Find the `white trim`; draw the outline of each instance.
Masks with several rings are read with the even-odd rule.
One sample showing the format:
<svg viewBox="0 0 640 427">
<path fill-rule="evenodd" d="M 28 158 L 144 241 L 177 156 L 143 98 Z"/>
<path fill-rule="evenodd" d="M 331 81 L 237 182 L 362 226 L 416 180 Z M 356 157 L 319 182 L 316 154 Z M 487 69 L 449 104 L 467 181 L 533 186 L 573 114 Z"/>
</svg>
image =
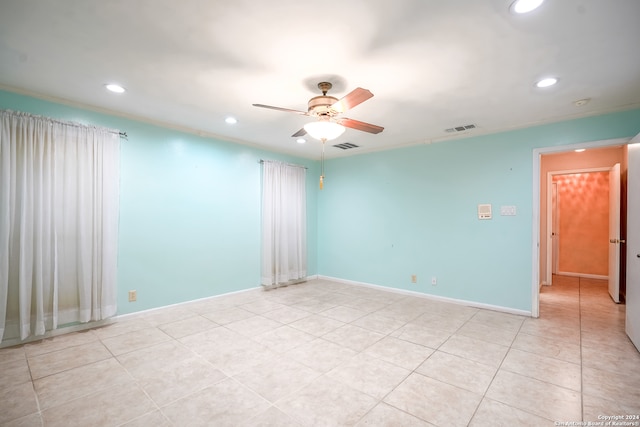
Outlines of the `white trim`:
<svg viewBox="0 0 640 427">
<path fill-rule="evenodd" d="M 163 309 L 210 300 L 231 295 L 260 290 L 265 289 L 261 286 L 225 293 L 182 302 L 119 315 L 101 321 L 91 322 L 63 327 L 48 331 L 42 335 L 30 337 L 24 340 L 17 338 L 3 340 L 0 344 L 0 348 L 3 348 L 27 343 L 70 333 L 82 331 L 112 324 L 122 319 L 133 318 L 146 315 Z M 326 280 L 351 285 L 371 288 L 398 294 L 418 297 L 436 301 L 444 302 L 518 315 L 527 316 L 531 316 L 531 312 L 504 307 L 464 300 L 456 299 L 378 285 L 320 275 L 307 276 L 307 280 Z"/>
<path fill-rule="evenodd" d="M 542 283 L 551 285 L 552 281 L 553 259 L 552 260 L 553 248 L 553 239 L 549 237 L 552 231 L 552 196 L 551 192 L 553 180 L 553 177 L 557 175 L 565 175 L 583 173 L 608 172 L 612 170 L 612 167 L 595 167 L 593 168 L 587 168 L 566 170 L 552 171 L 547 171 L 547 234 L 546 239 L 547 245 L 547 255 L 546 272 L 545 274 L 546 280 Z M 558 274 L 569 275 L 576 275 L 579 273 L 561 273 L 559 270 Z"/>
<path fill-rule="evenodd" d="M 107 108 L 100 107 L 64 98 L 44 94 L 9 85 L 0 84 L 0 90 L 85 110 L 135 121 L 150 125 L 194 135 L 238 144 L 255 148 L 259 150 L 265 150 L 264 146 L 241 139 L 222 135 L 160 120 L 156 120 L 146 117 Z M 437 138 L 416 140 L 391 146 L 377 147 L 373 146 L 369 148 L 361 147 L 356 154 L 365 154 L 377 152 L 455 140 L 461 140 L 473 137 L 497 134 L 572 120 L 593 117 L 620 112 L 630 111 L 640 107 L 640 103 L 633 103 L 618 107 L 600 109 L 586 113 L 579 113 L 558 115 L 542 120 L 534 120 L 514 126 L 495 128 L 489 131 L 481 128 L 474 129 L 472 133 L 461 132 L 457 135 L 445 135 Z M 303 158 L 314 161 L 319 161 L 318 155 L 310 155 L 281 146 L 270 146 L 269 150 L 274 152 Z M 327 159 L 334 159 L 354 155 L 347 150 L 336 150 L 332 155 L 330 150 Z"/>
<path fill-rule="evenodd" d="M 628 144 L 631 138 L 628 137 L 624 138 L 619 138 L 558 146 L 537 148 L 533 149 L 533 203 L 532 250 L 532 307 L 531 309 L 532 317 L 539 317 L 539 301 L 540 271 L 540 183 L 541 176 L 540 159 L 542 154 L 546 154 L 572 151 L 578 148 L 591 148 L 622 145 Z"/>
<path fill-rule="evenodd" d="M 46 331 L 43 335 L 38 335 L 36 336 L 32 335 L 21 341 L 19 337 L 6 339 L 0 343 L 0 348 L 15 346 L 37 341 L 70 333 L 77 332 L 104 326 L 114 323 L 117 317 L 110 317 L 112 318 L 102 320 L 60 327 L 56 329 Z"/>
<path fill-rule="evenodd" d="M 0 344 L 0 348 L 23 344 L 69 333 L 91 329 L 108 325 L 117 322 L 118 320 L 142 316 L 164 309 L 213 299 L 231 295 L 260 290 L 265 288 L 260 286 L 201 298 L 167 305 L 134 312 L 117 315 L 100 321 L 64 326 L 57 329 L 47 331 L 44 335 L 32 336 L 23 340 L 17 338 L 5 339 Z M 319 275 L 311 275 L 296 283 L 303 283 L 304 281 L 318 279 Z"/>
<path fill-rule="evenodd" d="M 248 146 L 262 151 L 265 150 L 265 146 L 261 145 L 245 140 L 229 136 L 225 136 L 214 133 L 160 120 L 151 119 L 147 117 L 101 107 L 54 96 L 47 95 L 6 85 L 0 84 L 0 90 L 9 92 L 71 107 L 134 121 L 149 125 L 193 135 L 225 142 L 229 142 L 244 146 Z M 270 146 L 268 150 L 278 153 L 308 159 L 306 160 L 317 161 L 316 156 L 278 146 Z"/>
<path fill-rule="evenodd" d="M 261 286 L 246 289 L 224 293 L 192 300 L 152 308 L 140 311 L 119 315 L 114 318 L 118 320 L 123 319 L 144 315 L 168 308 L 176 307 L 189 304 L 211 300 L 222 297 L 226 296 L 239 294 L 247 292 L 255 291 L 265 289 Z"/>
<path fill-rule="evenodd" d="M 20 338 L 20 325 L 17 319 L 7 320 L 5 327 L 5 336 L 9 331 L 9 335 L 15 335 L 11 338 L 3 339 L 0 344 L 0 348 L 3 348 L 41 340 L 69 333 L 81 331 L 110 324 L 116 316 L 96 321 L 82 322 L 78 321 L 79 315 L 79 308 L 73 308 L 65 310 L 59 310 L 57 319 L 58 325 L 55 329 L 51 329 L 53 325 L 53 319 L 51 313 L 46 313 L 44 318 L 45 332 L 41 335 L 30 335 L 22 341 Z"/>
<path fill-rule="evenodd" d="M 234 291 L 225 293 L 182 302 L 135 312 L 123 314 L 115 317 L 116 319 L 120 319 L 142 315 L 150 313 L 155 311 L 164 309 L 183 305 L 211 300 L 222 297 L 231 295 L 240 294 L 253 291 L 263 290 L 265 289 L 264 285 L 236 291 Z M 302 283 L 309 280 L 313 280 L 318 278 L 318 275 L 312 275 L 298 281 L 291 285 Z"/>
<path fill-rule="evenodd" d="M 464 300 L 445 297 L 413 291 L 395 288 L 363 282 L 355 281 L 327 276 L 318 275 L 318 279 L 326 280 L 351 285 L 370 288 L 400 294 L 418 297 L 431 300 L 484 309 L 518 315 L 527 316 L 531 316 L 531 312 L 512 308 Z"/>
<path fill-rule="evenodd" d="M 0 348 L 8 347 L 16 345 L 21 345 L 27 343 L 70 333 L 77 332 L 104 326 L 114 323 L 122 319 L 133 318 L 151 313 L 164 309 L 193 303 L 246 292 L 259 290 L 263 289 L 262 286 L 236 291 L 230 292 L 182 302 L 148 309 L 130 313 L 120 314 L 104 320 L 64 326 L 48 331 L 42 335 L 28 337 L 24 340 L 20 340 L 19 337 L 3 340 L 0 344 Z"/>
<path fill-rule="evenodd" d="M 614 167 L 596 167 L 592 168 L 583 168 L 567 170 L 551 171 L 548 172 L 548 175 L 565 175 L 583 173 L 602 172 L 606 172 L 611 171 Z"/>
<path fill-rule="evenodd" d="M 533 202 L 532 215 L 533 219 L 532 234 L 532 276 L 531 295 L 532 299 L 531 316 L 535 318 L 539 318 L 539 297 L 541 282 L 540 277 L 540 177 L 541 171 L 540 167 L 541 159 L 541 149 L 533 149 Z"/>
<path fill-rule="evenodd" d="M 552 284 L 553 272 L 559 270 L 559 239 L 558 234 L 554 234 L 562 219 L 560 215 L 560 208 L 559 210 L 560 198 L 558 183 L 553 182 L 553 176 L 548 172 L 547 179 L 547 233 L 546 237 L 547 245 L 547 258 L 546 262 L 547 266 L 544 283 L 550 285 Z M 554 218 L 555 222 L 556 227 L 554 227 Z M 555 205 L 554 202 L 554 195 L 555 197 Z"/>
<path fill-rule="evenodd" d="M 564 272 L 558 271 L 557 275 L 573 277 L 578 277 L 582 278 L 593 279 L 608 280 L 608 276 L 606 275 L 589 274 L 570 272 Z"/>
</svg>

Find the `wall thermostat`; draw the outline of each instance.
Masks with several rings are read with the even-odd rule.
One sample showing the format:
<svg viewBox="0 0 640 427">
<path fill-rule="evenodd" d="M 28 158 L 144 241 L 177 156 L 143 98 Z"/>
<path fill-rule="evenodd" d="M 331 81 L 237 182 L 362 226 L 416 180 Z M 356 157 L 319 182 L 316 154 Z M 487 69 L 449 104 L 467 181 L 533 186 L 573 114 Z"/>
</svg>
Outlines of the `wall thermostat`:
<svg viewBox="0 0 640 427">
<path fill-rule="evenodd" d="M 479 204 L 478 207 L 478 219 L 484 220 L 487 219 L 491 219 L 492 217 L 492 209 L 491 204 Z"/>
</svg>

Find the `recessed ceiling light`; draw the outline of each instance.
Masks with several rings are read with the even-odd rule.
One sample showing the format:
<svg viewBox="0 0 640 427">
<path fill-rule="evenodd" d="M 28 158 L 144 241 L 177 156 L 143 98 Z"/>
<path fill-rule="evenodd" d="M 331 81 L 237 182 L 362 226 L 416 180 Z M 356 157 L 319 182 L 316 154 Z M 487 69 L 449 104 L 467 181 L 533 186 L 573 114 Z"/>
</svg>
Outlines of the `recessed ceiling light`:
<svg viewBox="0 0 640 427">
<path fill-rule="evenodd" d="M 574 151 L 578 153 L 584 152 L 586 149 L 582 148 L 583 149 L 575 149 Z"/>
<path fill-rule="evenodd" d="M 228 124 L 235 124 L 237 123 L 237 119 L 231 116 L 225 118 L 225 122 Z"/>
<path fill-rule="evenodd" d="M 108 90 L 115 93 L 123 93 L 127 90 L 125 88 L 117 84 L 106 84 L 105 87 Z"/>
<path fill-rule="evenodd" d="M 306 139 L 302 138 L 298 138 L 296 141 L 297 143 L 302 144 L 306 143 Z"/>
<path fill-rule="evenodd" d="M 516 0 L 510 5 L 510 10 L 514 13 L 518 14 L 522 14 L 530 12 L 538 8 L 542 4 L 544 0 Z"/>
<path fill-rule="evenodd" d="M 545 78 L 540 80 L 536 83 L 536 87 L 540 88 L 544 88 L 552 86 L 556 84 L 558 80 L 559 79 L 551 77 L 549 78 Z"/>
</svg>

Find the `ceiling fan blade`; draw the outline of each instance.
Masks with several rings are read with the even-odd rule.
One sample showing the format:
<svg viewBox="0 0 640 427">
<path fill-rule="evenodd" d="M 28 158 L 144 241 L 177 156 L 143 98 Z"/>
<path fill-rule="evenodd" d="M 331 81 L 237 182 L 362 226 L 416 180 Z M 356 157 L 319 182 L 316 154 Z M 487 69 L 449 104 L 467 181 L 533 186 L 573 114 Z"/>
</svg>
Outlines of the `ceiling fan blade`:
<svg viewBox="0 0 640 427">
<path fill-rule="evenodd" d="M 341 99 L 332 105 L 332 109 L 339 113 L 344 112 L 348 110 L 373 97 L 373 94 L 369 90 L 358 87 Z"/>
<path fill-rule="evenodd" d="M 379 126 L 359 121 L 353 119 L 345 118 L 340 118 L 335 121 L 342 125 L 353 129 L 370 133 L 375 134 L 382 132 L 384 128 Z"/>
<path fill-rule="evenodd" d="M 308 115 L 308 112 L 304 112 L 304 111 L 290 109 L 272 106 L 261 104 L 252 104 L 253 106 L 263 108 L 271 109 L 279 111 L 295 113 L 296 114 L 304 115 Z"/>
<path fill-rule="evenodd" d="M 301 128 L 301 129 L 292 135 L 292 137 L 300 137 L 306 135 L 307 132 L 306 131 L 304 128 Z"/>
</svg>

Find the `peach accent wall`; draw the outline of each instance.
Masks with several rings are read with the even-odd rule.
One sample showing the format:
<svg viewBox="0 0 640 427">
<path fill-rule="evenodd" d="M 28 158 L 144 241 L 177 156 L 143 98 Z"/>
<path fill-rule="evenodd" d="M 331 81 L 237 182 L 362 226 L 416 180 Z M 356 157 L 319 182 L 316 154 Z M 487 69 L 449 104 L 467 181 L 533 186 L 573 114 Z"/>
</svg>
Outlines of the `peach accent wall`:
<svg viewBox="0 0 640 427">
<path fill-rule="evenodd" d="M 559 219 L 558 229 L 559 235 L 559 272 L 608 276 L 609 175 L 607 171 L 562 175 L 557 175 L 552 179 L 557 183 Z"/>
<path fill-rule="evenodd" d="M 580 153 L 576 153 L 572 151 L 550 154 L 541 155 L 540 190 L 540 267 L 539 276 L 541 283 L 546 283 L 547 257 L 547 242 L 550 237 L 550 230 L 547 230 L 547 176 L 549 172 L 602 167 L 611 167 L 617 163 L 624 163 L 624 147 L 604 147 L 606 148 L 590 149 Z"/>
</svg>

